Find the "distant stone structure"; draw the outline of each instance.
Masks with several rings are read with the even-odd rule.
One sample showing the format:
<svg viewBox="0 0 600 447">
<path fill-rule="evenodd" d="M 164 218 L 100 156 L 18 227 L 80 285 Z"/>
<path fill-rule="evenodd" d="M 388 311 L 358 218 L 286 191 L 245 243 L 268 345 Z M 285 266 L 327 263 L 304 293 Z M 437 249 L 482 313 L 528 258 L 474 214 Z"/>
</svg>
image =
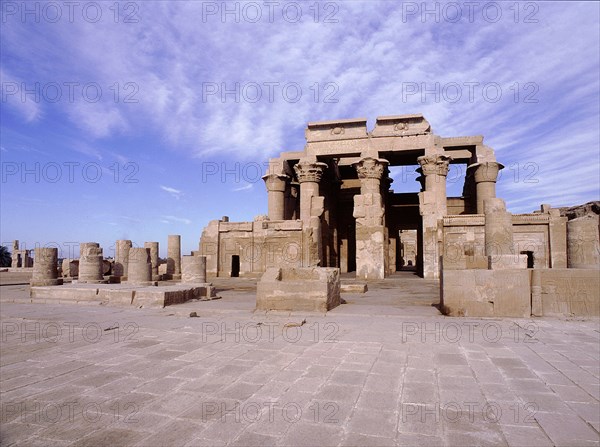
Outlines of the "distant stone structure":
<svg viewBox="0 0 600 447">
<path fill-rule="evenodd" d="M 31 250 L 23 250 L 19 249 L 19 240 L 14 240 L 12 245 L 11 262 L 11 268 L 29 268 L 33 267 L 33 260 L 31 257 Z"/>
<path fill-rule="evenodd" d="M 227 219 L 214 220 L 203 230 L 198 251 L 207 258 L 207 276 L 259 276 L 270 269 L 339 268 L 342 273 L 355 272 L 357 280 L 380 280 L 411 264 L 424 279 L 441 279 L 442 307 L 450 315 L 530 316 L 532 310 L 531 299 L 533 286 L 537 302 L 550 299 L 545 282 L 557 275 L 536 272 L 532 287 L 531 269 L 561 269 L 571 274 L 567 264 L 591 270 L 600 268 L 597 254 L 598 226 L 587 221 L 569 223 L 570 235 L 567 239 L 567 217 L 562 217 L 559 210 L 543 204 L 539 212 L 514 215 L 506 211 L 505 202 L 496 197 L 496 182 L 503 167 L 496 159 L 493 149 L 484 144 L 482 136 L 441 137 L 433 133 L 427 120 L 421 114 L 378 117 L 373 130 L 368 131 L 366 118 L 307 123 L 304 151 L 285 152 L 270 161 L 264 177 L 268 200 L 268 217 L 259 216 L 252 222 L 231 222 Z M 391 189 L 390 166 L 418 166 L 420 193 L 396 193 Z M 591 314 L 598 314 L 598 291 L 590 291 L 583 306 L 575 302 L 585 295 L 572 296 L 554 295 L 553 301 L 565 300 L 566 305 L 555 305 L 552 309 L 584 309 Z M 461 166 L 466 174 L 461 197 L 446 197 L 446 180 L 450 164 Z M 515 280 L 514 294 L 504 282 Z M 544 313 L 548 310 L 543 305 L 534 311 Z"/>
<path fill-rule="evenodd" d="M 368 132 L 366 118 L 307 123 L 305 150 L 285 152 L 270 160 L 264 179 L 267 192 L 268 214 L 256 216 L 252 222 L 230 222 L 228 216 L 212 221 L 203 229 L 198 250 L 181 258 L 181 235 L 168 235 L 166 264 L 159 265 L 158 242 L 146 242 L 143 248 L 134 248 L 130 240 L 117 240 L 114 263 L 105 259 L 98 243 L 81 243 L 79 261 L 65 260 L 62 265 L 63 274 L 84 283 L 101 284 L 112 271 L 109 282 L 125 282 L 130 284 L 97 288 L 70 288 L 67 294 L 78 299 L 82 289 L 93 298 L 102 292 L 107 299 L 132 305 L 165 305 L 190 299 L 211 299 L 215 292 L 207 277 L 263 276 L 258 285 L 257 310 L 313 310 L 325 312 L 339 305 L 340 275 L 354 272 L 357 280 L 380 281 L 402 269 L 413 268 L 426 280 L 440 280 L 440 308 L 445 314 L 458 316 L 521 317 L 552 315 L 600 315 L 600 201 L 560 210 L 543 203 L 539 211 L 523 214 L 508 213 L 505 202 L 496 196 L 496 182 L 503 167 L 480 136 L 443 137 L 433 133 L 427 120 L 421 114 L 377 117 L 374 129 Z M 56 249 L 37 249 L 31 294 L 51 293 L 60 298 L 62 291 L 49 287 L 36 291 L 36 284 L 59 285 Z M 391 189 L 390 166 L 417 166 L 419 193 L 396 193 Z M 462 166 L 465 178 L 461 197 L 447 197 L 446 184 L 450 164 Z M 15 269 L 32 266 L 29 250 L 19 250 L 19 242 L 14 242 L 12 259 Z M 167 283 L 172 289 L 151 288 L 160 280 L 181 281 L 186 284 Z M 365 284 L 354 284 L 352 289 L 366 290 Z"/>
</svg>

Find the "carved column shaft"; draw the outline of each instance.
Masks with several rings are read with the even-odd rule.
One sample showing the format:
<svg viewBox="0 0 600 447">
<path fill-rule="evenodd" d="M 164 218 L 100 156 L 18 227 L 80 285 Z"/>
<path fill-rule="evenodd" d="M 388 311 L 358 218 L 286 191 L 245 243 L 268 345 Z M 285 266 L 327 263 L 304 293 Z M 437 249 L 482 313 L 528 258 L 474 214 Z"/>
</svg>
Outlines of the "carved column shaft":
<svg viewBox="0 0 600 447">
<path fill-rule="evenodd" d="M 430 155 L 426 156 L 422 156 L 417 159 L 420 165 L 420 171 L 425 178 L 424 183 L 424 191 L 433 193 L 432 199 L 435 203 L 435 208 L 438 215 L 442 216 L 447 213 L 446 180 L 449 167 L 450 157 L 443 155 Z"/>
<path fill-rule="evenodd" d="M 504 166 L 497 162 L 484 162 L 475 164 L 469 166 L 468 169 L 472 170 L 476 188 L 476 192 L 477 214 L 484 214 L 484 201 L 488 199 L 496 198 L 496 188 L 495 186 L 499 172 Z"/>
<path fill-rule="evenodd" d="M 324 198 L 319 196 L 319 184 L 327 164 L 313 160 L 302 159 L 294 167 L 298 181 L 300 184 L 300 218 L 303 222 L 303 228 L 307 235 L 303 258 L 303 265 L 311 267 L 319 265 L 323 265 L 323 250 L 321 236 L 321 216 L 323 212 L 323 206 Z"/>
<path fill-rule="evenodd" d="M 268 215 L 270 220 L 284 220 L 285 206 L 285 198 L 286 184 L 289 179 L 289 177 L 285 175 L 273 174 L 268 174 L 262 177 L 265 183 L 268 193 Z"/>
<path fill-rule="evenodd" d="M 356 277 L 367 280 L 375 280 L 382 279 L 386 276 L 387 254 L 386 239 L 384 223 L 385 211 L 381 191 L 382 179 L 387 172 L 388 160 L 366 156 L 354 165 L 361 183 L 361 194 L 354 196 L 354 208 L 353 215 L 356 220 Z"/>
<path fill-rule="evenodd" d="M 327 164 L 320 162 L 306 160 L 302 160 L 294 166 L 294 167 L 300 186 L 300 219 L 308 223 L 311 217 L 312 202 L 313 202 L 312 198 L 319 195 L 319 183 L 322 177 L 324 169 L 327 167 Z"/>
</svg>

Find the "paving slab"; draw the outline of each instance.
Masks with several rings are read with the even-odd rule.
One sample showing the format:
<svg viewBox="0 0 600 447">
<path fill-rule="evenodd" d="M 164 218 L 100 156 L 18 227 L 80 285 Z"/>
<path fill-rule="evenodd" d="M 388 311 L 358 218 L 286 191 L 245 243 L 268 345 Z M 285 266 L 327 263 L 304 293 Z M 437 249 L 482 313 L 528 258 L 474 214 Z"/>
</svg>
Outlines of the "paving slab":
<svg viewBox="0 0 600 447">
<path fill-rule="evenodd" d="M 222 300 L 176 304 L 165 308 L 117 308 L 94 304 L 30 303 L 28 287 L 9 283 L 0 287 L 0 384 L 2 445 L 238 445 L 333 445 L 394 445 L 600 445 L 600 368 L 600 327 L 598 318 L 468 319 L 445 317 L 436 308 L 439 284 L 404 272 L 385 281 L 370 283 L 365 294 L 345 294 L 346 303 L 324 314 L 254 312 L 256 280 L 246 278 L 218 279 L 213 282 Z"/>
</svg>

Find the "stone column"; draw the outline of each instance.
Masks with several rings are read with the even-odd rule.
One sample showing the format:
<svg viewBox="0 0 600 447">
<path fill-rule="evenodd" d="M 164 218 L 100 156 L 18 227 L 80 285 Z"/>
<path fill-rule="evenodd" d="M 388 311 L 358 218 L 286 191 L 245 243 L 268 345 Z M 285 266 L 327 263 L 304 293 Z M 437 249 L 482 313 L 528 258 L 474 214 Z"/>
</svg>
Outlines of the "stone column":
<svg viewBox="0 0 600 447">
<path fill-rule="evenodd" d="M 152 265 L 149 248 L 135 248 L 131 248 L 129 252 L 129 259 L 127 283 L 139 285 L 152 285 Z"/>
<path fill-rule="evenodd" d="M 182 283 L 206 283 L 206 256 L 182 256 Z"/>
<path fill-rule="evenodd" d="M 308 223 L 313 216 L 311 212 L 313 203 L 313 197 L 319 197 L 319 183 L 322 177 L 324 170 L 328 165 L 325 163 L 304 159 L 297 163 L 294 167 L 300 186 L 300 217 L 304 222 Z"/>
<path fill-rule="evenodd" d="M 14 240 L 12 245 L 11 262 L 11 268 L 16 268 L 21 267 L 19 264 L 19 240 Z"/>
<path fill-rule="evenodd" d="M 268 193 L 268 215 L 270 220 L 284 220 L 285 206 L 285 198 L 286 184 L 289 179 L 288 176 L 280 174 L 268 174 L 262 177 L 265 183 Z"/>
<path fill-rule="evenodd" d="M 322 252 L 321 229 L 321 216 L 324 210 L 324 198 L 319 196 L 319 183 L 328 164 L 309 159 L 301 159 L 294 167 L 298 181 L 300 184 L 300 214 L 299 218 L 303 221 L 303 230 L 306 236 L 305 240 L 306 242 L 303 260 L 303 266 L 310 267 L 321 265 L 323 257 Z"/>
<path fill-rule="evenodd" d="M 373 280 L 384 279 L 386 272 L 386 256 L 384 219 L 385 213 L 383 199 L 381 192 L 381 181 L 389 163 L 387 160 L 366 156 L 354 165 L 361 183 L 361 195 L 354 195 L 354 206 L 353 215 L 356 220 L 356 277 L 367 280 Z"/>
<path fill-rule="evenodd" d="M 80 243 L 80 252 L 78 282 L 81 283 L 104 283 L 103 270 L 103 251 L 97 242 Z"/>
<path fill-rule="evenodd" d="M 181 280 L 181 235 L 168 235 L 167 260 L 167 275 L 168 279 Z"/>
<path fill-rule="evenodd" d="M 45 248 L 39 247 L 35 249 L 35 259 L 33 269 L 33 275 L 30 284 L 32 286 L 49 286 L 62 285 L 64 280 L 58 278 L 58 248 Z"/>
<path fill-rule="evenodd" d="M 448 173 L 451 157 L 443 155 L 429 155 L 418 157 L 417 161 L 421 165 L 420 170 L 424 178 L 424 191 L 433 193 L 432 200 L 435 204 L 436 208 L 436 213 L 441 217 L 447 214 L 446 178 Z"/>
<path fill-rule="evenodd" d="M 113 271 L 113 277 L 125 280 L 127 279 L 128 271 L 128 264 L 129 252 L 132 246 L 132 240 L 117 240 L 115 246 L 115 261 Z"/>
<path fill-rule="evenodd" d="M 419 156 L 417 160 L 421 166 L 418 171 L 422 173 L 424 179 L 420 179 L 424 185 L 424 190 L 419 193 L 420 211 L 422 218 L 421 240 L 422 252 L 419 260 L 422 264 L 422 274 L 425 279 L 439 279 L 439 257 L 441 253 L 440 246 L 443 238 L 441 226 L 439 222 L 447 212 L 446 179 L 451 158 L 442 154 Z"/>
<path fill-rule="evenodd" d="M 152 281 L 159 281 L 159 271 L 158 273 L 159 265 L 159 242 L 145 242 L 144 247 L 150 249 L 150 255 L 152 267 Z"/>
<path fill-rule="evenodd" d="M 514 247 L 512 221 L 512 214 L 506 211 L 506 206 L 504 200 L 497 198 L 492 198 L 484 200 L 485 227 L 485 254 L 488 258 L 488 269 L 502 269 L 527 268 L 527 259 L 526 255 L 520 255 L 514 251 Z"/>
<path fill-rule="evenodd" d="M 585 215 L 585 216 L 567 221 L 567 268 L 592 269 L 600 269 L 600 249 L 599 226 L 599 219 L 598 215 Z"/>
<path fill-rule="evenodd" d="M 505 167 L 497 162 L 484 162 L 471 165 L 467 168 L 473 171 L 473 176 L 476 187 L 476 192 L 477 214 L 484 214 L 484 201 L 488 199 L 496 198 L 496 183 L 499 171 Z"/>
</svg>

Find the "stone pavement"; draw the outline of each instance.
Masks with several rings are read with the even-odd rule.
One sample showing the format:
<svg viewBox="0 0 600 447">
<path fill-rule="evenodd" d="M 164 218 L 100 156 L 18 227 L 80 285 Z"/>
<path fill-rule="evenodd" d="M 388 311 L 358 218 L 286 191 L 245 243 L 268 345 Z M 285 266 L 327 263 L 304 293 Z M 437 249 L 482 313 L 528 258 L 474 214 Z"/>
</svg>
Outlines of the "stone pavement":
<svg viewBox="0 0 600 447">
<path fill-rule="evenodd" d="M 366 294 L 343 294 L 346 303 L 326 314 L 253 314 L 255 281 L 238 278 L 214 281 L 223 299 L 209 302 L 192 302 L 160 309 L 111 308 L 106 306 L 27 304 L 27 286 L 7 285 L 0 287 L 1 344 L 0 349 L 0 445 L 62 445 L 217 446 L 290 445 L 359 446 L 446 445 L 583 446 L 600 444 L 600 329 L 598 319 L 463 319 L 442 317 L 432 304 L 437 303 L 437 282 L 421 280 L 406 272 L 371 286 Z M 188 317 L 195 310 L 199 318 Z"/>
</svg>

